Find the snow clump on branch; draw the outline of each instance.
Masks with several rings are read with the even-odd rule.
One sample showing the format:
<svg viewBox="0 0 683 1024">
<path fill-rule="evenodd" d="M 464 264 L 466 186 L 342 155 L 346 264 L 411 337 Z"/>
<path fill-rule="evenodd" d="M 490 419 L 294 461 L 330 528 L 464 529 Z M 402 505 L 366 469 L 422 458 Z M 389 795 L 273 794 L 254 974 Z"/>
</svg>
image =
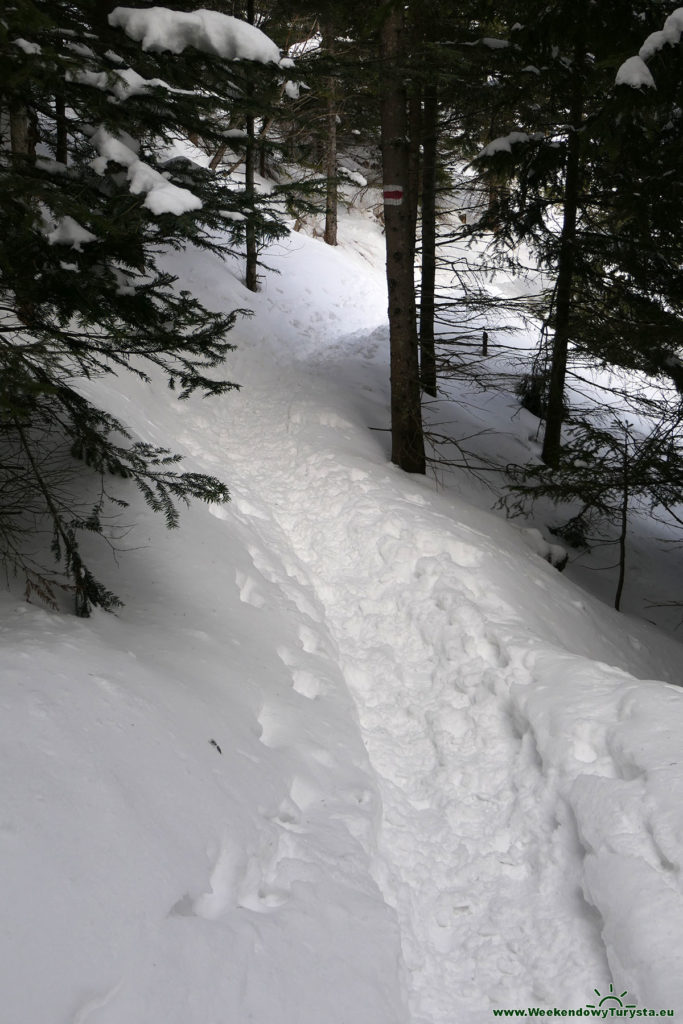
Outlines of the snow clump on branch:
<svg viewBox="0 0 683 1024">
<path fill-rule="evenodd" d="M 638 55 L 629 58 L 619 67 L 615 81 L 615 85 L 628 85 L 634 88 L 640 88 L 644 86 L 650 88 L 657 88 L 654 79 L 646 63 L 650 59 L 667 45 L 676 46 L 680 44 L 683 33 L 683 8 L 678 8 L 666 19 L 662 30 L 650 34 L 641 47 Z"/>
<path fill-rule="evenodd" d="M 167 213 L 178 215 L 203 207 L 202 201 L 189 190 L 176 186 L 154 168 L 140 160 L 137 155 L 121 138 L 117 138 L 107 131 L 104 127 L 100 127 L 91 137 L 91 142 L 100 155 L 91 163 L 96 174 L 104 174 L 107 164 L 111 161 L 126 167 L 129 184 L 129 191 L 135 195 L 145 193 L 143 205 L 156 215 Z"/>
<path fill-rule="evenodd" d="M 215 55 L 227 60 L 250 60 L 266 64 L 273 63 L 281 65 L 281 53 L 276 44 L 258 28 L 236 18 L 218 12 L 202 9 L 192 12 L 180 12 L 161 7 L 155 7 L 145 10 L 118 7 L 108 16 L 110 25 L 121 28 L 131 38 L 141 43 L 144 51 L 168 51 L 178 54 L 190 47 L 205 53 Z"/>
</svg>

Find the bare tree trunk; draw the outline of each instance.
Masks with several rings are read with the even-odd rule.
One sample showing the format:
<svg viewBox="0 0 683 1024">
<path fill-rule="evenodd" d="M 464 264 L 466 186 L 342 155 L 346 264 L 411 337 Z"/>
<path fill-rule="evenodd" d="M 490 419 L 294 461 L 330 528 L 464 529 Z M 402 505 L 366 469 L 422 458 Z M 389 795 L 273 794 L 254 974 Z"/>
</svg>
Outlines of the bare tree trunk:
<svg viewBox="0 0 683 1024">
<path fill-rule="evenodd" d="M 616 611 L 620 611 L 621 601 L 625 581 L 626 565 L 626 548 L 628 525 L 628 508 L 630 484 L 629 473 L 629 435 L 627 430 L 624 437 L 623 464 L 621 518 L 621 525 L 619 541 L 619 573 L 614 606 Z"/>
<path fill-rule="evenodd" d="M 408 187 L 408 127 L 406 90 L 403 80 L 403 8 L 395 5 L 388 9 L 381 31 L 382 80 L 381 85 L 382 156 L 385 199 L 386 264 L 389 302 L 391 377 L 391 401 L 392 461 L 407 472 L 425 473 L 425 458 L 421 411 L 414 280 L 414 237 L 410 207 L 406 194 Z"/>
<path fill-rule="evenodd" d="M 15 156 L 19 156 L 35 160 L 35 152 L 37 141 L 37 134 L 34 113 L 22 105 L 10 108 L 9 115 L 11 152 Z"/>
<path fill-rule="evenodd" d="M 255 161 L 256 157 L 255 138 L 255 120 L 252 107 L 254 95 L 254 86 L 247 69 L 247 80 L 245 92 L 247 103 L 246 131 L 247 133 L 245 159 L 245 189 L 247 204 L 246 217 L 246 266 L 245 283 L 247 288 L 253 292 L 258 291 L 257 274 L 257 247 L 255 217 Z M 254 24 L 255 18 L 253 0 L 248 0 L 247 7 L 247 20 L 249 24 Z"/>
<path fill-rule="evenodd" d="M 419 84 L 413 82 L 408 98 L 408 187 L 407 192 L 411 221 L 410 233 L 413 246 L 412 258 L 415 262 L 418 211 L 420 192 L 420 148 L 422 119 L 421 112 L 421 90 Z"/>
<path fill-rule="evenodd" d="M 13 157 L 32 163 L 35 161 L 38 136 L 35 112 L 22 105 L 9 108 L 10 147 Z M 15 294 L 15 304 L 14 309 L 18 318 L 23 324 L 30 326 L 34 323 L 36 307 L 31 295 L 23 289 L 16 289 Z M 37 206 L 32 199 L 31 204 L 34 208 L 34 215 L 37 221 L 39 214 Z"/>
<path fill-rule="evenodd" d="M 325 145 L 326 205 L 324 240 L 329 245 L 337 245 L 338 218 L 337 214 L 338 194 L 337 159 L 337 107 L 336 84 L 334 77 L 330 76 L 327 82 L 327 129 Z M 335 34 L 331 20 L 325 20 L 322 25 L 322 42 L 328 57 L 333 57 L 335 50 Z"/>
<path fill-rule="evenodd" d="M 222 162 L 228 147 L 228 143 L 222 143 L 219 147 L 209 163 L 209 168 L 214 171 Z"/>
<path fill-rule="evenodd" d="M 65 106 L 65 99 L 63 93 L 56 93 L 55 98 L 56 143 L 55 152 L 56 161 L 65 165 L 68 163 L 68 149 L 67 126 Z"/>
<path fill-rule="evenodd" d="M 438 105 L 437 86 L 427 85 L 424 92 L 424 101 L 422 135 L 423 155 L 422 182 L 422 229 L 420 329 L 421 375 L 422 388 L 429 395 L 436 396 L 437 392 L 434 327 L 435 307 L 436 245 L 436 189 L 437 167 Z"/>
<path fill-rule="evenodd" d="M 576 236 L 581 170 L 581 127 L 583 115 L 583 92 L 581 82 L 582 65 L 586 55 L 578 46 L 574 66 L 574 89 L 571 106 L 563 203 L 563 222 L 561 234 L 556 289 L 556 309 L 554 321 L 554 334 L 542 459 L 551 469 L 558 466 L 561 453 L 561 433 L 564 420 L 564 402 L 568 347 L 571 337 L 572 295 L 576 249 Z"/>
</svg>

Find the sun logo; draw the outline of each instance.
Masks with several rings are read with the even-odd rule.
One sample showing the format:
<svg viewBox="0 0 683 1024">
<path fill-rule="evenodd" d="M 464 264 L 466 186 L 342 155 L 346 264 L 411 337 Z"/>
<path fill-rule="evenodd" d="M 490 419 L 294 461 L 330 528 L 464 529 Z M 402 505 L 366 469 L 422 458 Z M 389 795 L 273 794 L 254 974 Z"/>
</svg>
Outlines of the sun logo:
<svg viewBox="0 0 683 1024">
<path fill-rule="evenodd" d="M 598 1004 L 586 1004 L 588 1008 L 595 1009 L 603 1007 L 603 1005 L 610 1005 L 625 1008 L 635 1008 L 635 1004 L 624 1004 L 621 999 L 628 994 L 626 989 L 621 994 L 617 995 L 612 984 L 610 984 L 608 994 L 601 996 L 600 990 L 594 989 L 594 991 L 600 1000 Z"/>
</svg>

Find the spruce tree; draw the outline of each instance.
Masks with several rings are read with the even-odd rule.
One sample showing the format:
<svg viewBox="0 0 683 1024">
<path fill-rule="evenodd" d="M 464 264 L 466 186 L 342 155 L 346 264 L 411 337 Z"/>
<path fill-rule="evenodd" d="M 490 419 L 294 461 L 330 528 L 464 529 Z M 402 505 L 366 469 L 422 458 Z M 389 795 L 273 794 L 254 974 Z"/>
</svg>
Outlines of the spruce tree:
<svg viewBox="0 0 683 1024">
<path fill-rule="evenodd" d="M 556 278 L 544 315 L 551 332 L 543 459 L 555 468 L 561 459 L 561 430 L 566 408 L 565 393 L 568 354 L 572 351 L 619 365 L 636 367 L 651 373 L 666 373 L 676 348 L 678 285 L 673 275 L 662 272 L 665 265 L 679 265 L 683 254 L 679 240 L 664 226 L 673 209 L 667 200 L 650 208 L 633 182 L 651 186 L 665 168 L 661 158 L 666 150 L 669 169 L 673 170 L 673 150 L 663 142 L 672 107 L 665 119 L 637 106 L 614 85 L 615 72 L 648 25 L 658 26 L 662 4 L 653 1 L 637 12 L 625 1 L 605 5 L 538 5 L 524 12 L 524 24 L 509 24 L 515 13 L 507 6 L 509 49 L 500 51 L 497 74 L 508 94 L 507 106 L 514 116 L 505 134 L 485 147 L 477 164 L 486 176 L 507 183 L 489 212 L 498 248 L 527 242 L 540 264 Z M 653 290 L 653 269 L 658 260 L 661 268 Z M 663 205 L 668 212 L 655 226 Z"/>
<path fill-rule="evenodd" d="M 194 393 L 219 396 L 235 386 L 222 375 L 222 363 L 231 346 L 225 337 L 239 311 L 226 315 L 207 310 L 162 268 L 162 250 L 194 245 L 220 253 L 243 200 L 215 174 L 185 159 L 172 159 L 173 140 L 192 134 L 215 146 L 224 139 L 226 96 L 240 94 L 228 55 L 278 64 L 278 49 L 264 37 L 237 35 L 230 50 L 232 24 L 224 23 L 223 50 L 185 47 L 171 56 L 153 30 L 135 33 L 125 12 L 82 0 L 19 0 L 6 7 L 0 24 L 2 140 L 0 147 L 0 428 L 4 503 L 0 510 L 1 555 L 46 597 L 55 597 L 48 568 L 32 563 L 26 547 L 27 515 L 37 524 L 49 523 L 53 553 L 82 616 L 93 606 L 112 607 L 118 600 L 85 565 L 78 540 L 84 531 L 100 533 L 106 508 L 123 504 L 110 489 L 112 476 L 131 478 L 170 527 L 178 522 L 177 504 L 193 496 L 210 502 L 228 499 L 226 486 L 211 476 L 177 471 L 175 454 L 133 438 L 124 424 L 82 396 L 79 381 L 128 371 L 145 380 L 159 370 L 181 400 Z M 101 495 L 88 510 L 76 509 L 73 489 L 60 487 L 53 467 L 64 451 L 102 479 Z"/>
</svg>

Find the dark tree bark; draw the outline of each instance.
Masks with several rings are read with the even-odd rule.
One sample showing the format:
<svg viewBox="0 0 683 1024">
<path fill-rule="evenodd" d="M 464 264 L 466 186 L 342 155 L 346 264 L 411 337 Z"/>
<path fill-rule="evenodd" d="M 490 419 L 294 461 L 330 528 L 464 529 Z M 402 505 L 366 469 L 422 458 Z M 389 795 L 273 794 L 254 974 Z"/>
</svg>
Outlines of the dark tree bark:
<svg viewBox="0 0 683 1024">
<path fill-rule="evenodd" d="M 621 603 L 625 580 L 626 566 L 626 547 L 628 526 L 630 482 L 629 477 L 629 433 L 625 432 L 622 460 L 622 500 L 620 514 L 621 525 L 619 541 L 619 573 L 614 606 L 616 611 L 620 611 Z"/>
<path fill-rule="evenodd" d="M 245 157 L 245 189 L 247 202 L 246 239 L 246 264 L 245 283 L 247 288 L 253 292 L 258 291 L 257 272 L 257 246 L 255 216 L 255 170 L 256 154 L 255 121 L 252 109 L 254 94 L 254 86 L 247 70 L 247 79 L 245 93 L 247 104 L 246 129 L 247 135 Z M 246 14 L 248 23 L 253 25 L 255 21 L 254 0 L 248 0 Z"/>
<path fill-rule="evenodd" d="M 268 173 L 267 160 L 267 148 L 265 139 L 266 129 L 266 125 L 259 131 L 258 144 L 259 172 L 262 178 L 266 178 Z"/>
<path fill-rule="evenodd" d="M 425 473 L 425 458 L 421 411 L 414 280 L 414 236 L 410 206 L 406 193 L 408 189 L 408 124 L 406 91 L 403 79 L 403 8 L 394 4 L 385 16 L 381 31 L 382 82 L 381 89 L 382 153 L 384 187 L 395 185 L 403 192 L 403 201 L 397 206 L 385 200 L 386 263 L 389 303 L 391 366 L 391 401 L 392 461 L 406 472 Z"/>
<path fill-rule="evenodd" d="M 64 95 L 58 92 L 55 98 L 56 143 L 55 152 L 55 159 L 60 163 L 66 165 L 68 161 L 68 149 L 67 126 Z"/>
<path fill-rule="evenodd" d="M 407 196 L 409 204 L 411 223 L 410 232 L 413 245 L 412 259 L 415 263 L 418 212 L 420 193 L 420 149 L 422 120 L 421 105 L 421 90 L 419 84 L 413 83 L 408 94 L 408 183 Z"/>
<path fill-rule="evenodd" d="M 554 469 L 558 466 L 562 449 L 562 425 L 564 421 L 564 387 L 567 365 L 567 353 L 571 336 L 571 296 L 577 239 L 577 219 L 579 208 L 579 195 L 581 172 L 581 141 L 582 99 L 579 83 L 573 98 L 567 147 L 566 171 L 564 181 L 563 215 L 559 257 L 557 265 L 557 284 L 553 346 L 553 353 L 548 391 L 548 406 L 546 414 L 546 432 L 544 437 L 542 458 L 546 465 Z"/>
<path fill-rule="evenodd" d="M 561 453 L 561 433 L 564 420 L 564 402 L 568 347 L 571 337 L 572 297 L 576 251 L 576 234 L 581 172 L 581 129 L 583 114 L 582 66 L 586 55 L 577 47 L 574 69 L 574 87 L 571 106 L 563 203 L 563 223 L 561 232 L 556 289 L 556 311 L 554 321 L 554 334 L 542 459 L 551 469 L 558 466 Z"/>
<path fill-rule="evenodd" d="M 422 171 L 422 230 L 420 328 L 421 378 L 423 391 L 432 396 L 437 396 L 434 327 L 435 305 L 436 249 L 436 192 L 437 170 L 438 106 L 438 96 L 436 84 L 425 85 L 422 131 L 423 162 Z"/>
<path fill-rule="evenodd" d="M 327 83 L 327 130 L 325 144 L 326 206 L 324 240 L 327 244 L 337 246 L 338 218 L 337 214 L 338 194 L 337 159 L 337 107 L 336 84 L 334 77 L 330 76 Z M 328 56 L 332 57 L 335 50 L 335 35 L 331 21 L 323 21 L 322 30 L 322 38 L 323 46 Z"/>
<path fill-rule="evenodd" d="M 38 138 L 37 119 L 35 111 L 23 105 L 18 105 L 9 109 L 10 145 L 12 156 L 31 164 L 35 163 Z M 35 320 L 35 302 L 31 287 L 24 289 L 15 289 L 15 312 L 20 321 L 29 327 L 33 325 Z M 34 213 L 37 219 L 38 213 L 37 206 Z"/>
<path fill-rule="evenodd" d="M 10 137 L 11 152 L 15 156 L 26 158 L 35 162 L 37 140 L 37 120 L 34 112 L 22 104 L 15 107 L 11 107 L 9 113 Z"/>
</svg>

